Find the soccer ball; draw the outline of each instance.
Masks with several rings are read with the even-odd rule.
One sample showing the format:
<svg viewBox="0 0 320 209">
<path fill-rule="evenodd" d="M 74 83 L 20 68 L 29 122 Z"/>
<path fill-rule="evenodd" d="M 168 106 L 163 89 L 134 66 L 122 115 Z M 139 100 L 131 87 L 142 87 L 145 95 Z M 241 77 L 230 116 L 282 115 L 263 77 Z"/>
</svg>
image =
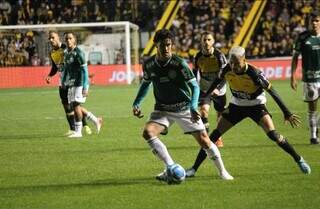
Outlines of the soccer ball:
<svg viewBox="0 0 320 209">
<path fill-rule="evenodd" d="M 185 180 L 186 173 L 184 168 L 180 165 L 178 164 L 174 164 L 170 166 L 169 166 L 166 171 L 167 175 L 167 180 L 168 184 L 179 184 Z"/>
</svg>

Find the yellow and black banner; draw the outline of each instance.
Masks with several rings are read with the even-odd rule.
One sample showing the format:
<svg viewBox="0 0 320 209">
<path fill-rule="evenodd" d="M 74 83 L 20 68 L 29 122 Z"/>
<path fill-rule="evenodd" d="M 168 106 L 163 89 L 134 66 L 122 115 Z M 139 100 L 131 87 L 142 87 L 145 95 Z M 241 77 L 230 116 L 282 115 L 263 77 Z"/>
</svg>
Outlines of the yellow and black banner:
<svg viewBox="0 0 320 209">
<path fill-rule="evenodd" d="M 179 9 L 180 0 L 172 0 L 167 7 L 159 22 L 155 31 L 159 30 L 162 29 L 168 29 L 171 27 L 172 23 L 176 16 L 177 12 Z M 153 45 L 153 40 L 155 33 L 155 32 L 152 35 L 143 51 L 143 56 L 151 56 L 156 53 L 156 49 L 154 43 Z"/>
<path fill-rule="evenodd" d="M 234 46 L 241 46 L 245 48 L 249 42 L 251 37 L 264 9 L 267 2 L 267 0 L 256 0 L 253 4 L 252 8 L 251 8 L 249 13 L 245 19 L 244 23 L 239 33 L 235 39 L 233 45 Z"/>
</svg>

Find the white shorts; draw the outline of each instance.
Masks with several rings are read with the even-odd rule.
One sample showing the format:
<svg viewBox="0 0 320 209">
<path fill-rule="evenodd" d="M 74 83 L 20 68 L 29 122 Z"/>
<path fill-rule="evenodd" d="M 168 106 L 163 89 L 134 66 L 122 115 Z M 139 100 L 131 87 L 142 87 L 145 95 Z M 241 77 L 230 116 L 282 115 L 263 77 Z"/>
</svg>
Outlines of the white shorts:
<svg viewBox="0 0 320 209">
<path fill-rule="evenodd" d="M 304 101 L 308 102 L 309 101 L 314 101 L 318 99 L 320 94 L 320 82 L 316 82 L 310 83 L 303 82 L 303 97 Z"/>
<path fill-rule="evenodd" d="M 191 121 L 191 115 L 190 110 L 188 110 L 180 112 L 176 112 L 158 111 L 156 110 L 150 114 L 150 117 L 149 122 L 154 122 L 165 126 L 167 130 L 174 122 L 177 122 L 179 126 L 183 129 L 184 133 L 191 133 L 197 131 L 204 131 L 205 127 L 202 121 L 200 120 L 195 123 Z"/>
<path fill-rule="evenodd" d="M 85 103 L 86 99 L 86 97 L 84 97 L 82 91 L 83 91 L 83 87 L 81 86 L 77 87 L 72 87 L 68 88 L 68 103 L 76 102 L 81 103 Z"/>
</svg>

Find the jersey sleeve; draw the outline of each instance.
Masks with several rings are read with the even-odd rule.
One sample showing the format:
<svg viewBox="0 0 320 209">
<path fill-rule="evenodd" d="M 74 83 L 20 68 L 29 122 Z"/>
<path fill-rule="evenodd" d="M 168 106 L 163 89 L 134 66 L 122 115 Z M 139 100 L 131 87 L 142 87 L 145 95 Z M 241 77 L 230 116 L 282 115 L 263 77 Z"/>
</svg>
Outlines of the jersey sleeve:
<svg viewBox="0 0 320 209">
<path fill-rule="evenodd" d="M 147 70 L 146 65 L 147 64 L 143 63 L 142 68 L 143 73 L 143 77 L 142 77 L 144 81 L 149 82 L 151 82 L 151 77 L 148 71 Z"/>
<path fill-rule="evenodd" d="M 184 79 L 187 81 L 189 81 L 194 79 L 195 81 L 195 77 L 192 71 L 184 59 L 183 61 L 182 59 L 181 63 L 182 67 L 182 71 L 181 69 Z"/>
<path fill-rule="evenodd" d="M 85 59 L 85 55 L 83 51 L 82 50 L 78 48 L 77 51 L 77 59 L 80 65 L 80 66 L 85 65 L 87 64 Z"/>
<path fill-rule="evenodd" d="M 51 60 L 52 66 L 50 71 L 48 75 L 51 76 L 53 76 L 57 73 L 58 69 L 57 65 L 55 63 L 52 59 L 51 57 Z"/>
<path fill-rule="evenodd" d="M 263 72 L 255 67 L 251 66 L 251 68 L 248 72 L 249 75 L 252 79 L 255 84 L 261 87 L 266 90 L 270 89 L 271 88 L 271 84 L 270 82 L 265 76 Z"/>
</svg>

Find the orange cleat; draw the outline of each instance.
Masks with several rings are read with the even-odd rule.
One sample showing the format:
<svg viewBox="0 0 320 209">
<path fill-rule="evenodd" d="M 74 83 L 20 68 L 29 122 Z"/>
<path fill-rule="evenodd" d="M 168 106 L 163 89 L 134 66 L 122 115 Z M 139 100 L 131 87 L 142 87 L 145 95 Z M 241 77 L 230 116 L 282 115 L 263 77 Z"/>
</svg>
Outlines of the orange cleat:
<svg viewBox="0 0 320 209">
<path fill-rule="evenodd" d="M 222 138 L 220 137 L 215 143 L 216 146 L 220 148 L 224 146 Z"/>
</svg>

